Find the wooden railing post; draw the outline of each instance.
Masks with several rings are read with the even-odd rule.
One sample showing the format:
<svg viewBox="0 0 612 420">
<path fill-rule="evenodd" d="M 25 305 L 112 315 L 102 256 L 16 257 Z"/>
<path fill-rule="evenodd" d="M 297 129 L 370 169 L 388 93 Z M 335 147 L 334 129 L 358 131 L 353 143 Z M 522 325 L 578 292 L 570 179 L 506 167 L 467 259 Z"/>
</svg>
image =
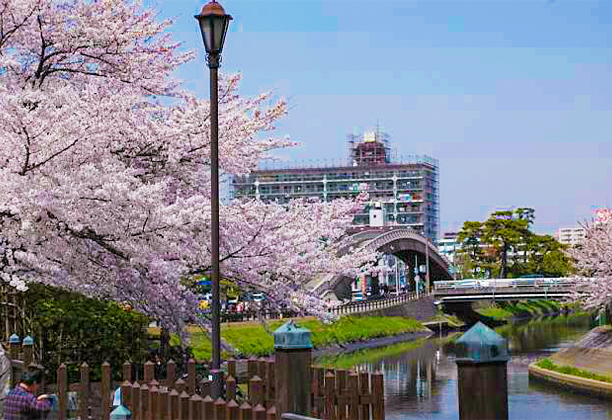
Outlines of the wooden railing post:
<svg viewBox="0 0 612 420">
<path fill-rule="evenodd" d="M 154 378 L 154 374 L 155 364 L 151 361 L 146 361 L 144 365 L 144 383 L 148 385 L 150 385 L 151 382 Z"/>
<path fill-rule="evenodd" d="M 190 408 L 190 399 L 189 394 L 185 391 L 184 391 L 180 394 L 179 399 L 179 405 L 180 407 L 178 420 L 190 420 L 189 414 Z"/>
<path fill-rule="evenodd" d="M 377 372 L 372 375 L 372 389 L 373 401 L 372 414 L 373 420 L 385 420 L 384 393 L 384 377 L 381 372 Z"/>
<path fill-rule="evenodd" d="M 111 405 L 111 368 L 109 362 L 104 362 L 101 367 L 101 387 L 102 405 L 101 410 L 102 420 L 109 420 L 110 409 Z"/>
<path fill-rule="evenodd" d="M 67 370 L 66 366 L 63 362 L 59 367 L 57 371 L 57 388 L 56 393 L 58 397 L 58 420 L 65 420 L 67 417 L 67 392 L 68 388 L 67 377 Z"/>
<path fill-rule="evenodd" d="M 141 392 L 141 388 L 139 383 L 136 380 L 131 387 L 131 402 L 132 420 L 142 420 Z"/>
<path fill-rule="evenodd" d="M 190 399 L 190 407 L 189 418 L 192 419 L 197 420 L 201 420 L 202 418 L 202 397 L 196 394 L 194 394 Z"/>
<path fill-rule="evenodd" d="M 245 401 L 240 405 L 239 410 L 239 420 L 252 420 L 253 417 L 252 412 L 252 407 L 249 403 Z"/>
<path fill-rule="evenodd" d="M 196 363 L 194 359 L 190 358 L 187 363 L 187 375 L 188 373 L 187 382 L 187 387 L 188 391 L 187 392 L 192 395 L 196 393 Z"/>
<path fill-rule="evenodd" d="M 79 405 L 79 412 L 82 420 L 88 418 L 89 398 L 89 391 L 90 387 L 89 378 L 89 366 L 84 362 L 81 366 L 80 372 L 81 380 L 80 386 Z"/>
<path fill-rule="evenodd" d="M 133 378 L 132 377 L 132 366 L 131 362 L 127 361 L 122 365 L 123 372 L 122 370 L 122 377 L 123 381 L 125 381 L 132 382 Z"/>
<path fill-rule="evenodd" d="M 324 419 L 329 420 L 336 420 L 335 407 L 335 376 L 332 372 L 328 372 L 325 376 L 325 414 Z"/>
</svg>

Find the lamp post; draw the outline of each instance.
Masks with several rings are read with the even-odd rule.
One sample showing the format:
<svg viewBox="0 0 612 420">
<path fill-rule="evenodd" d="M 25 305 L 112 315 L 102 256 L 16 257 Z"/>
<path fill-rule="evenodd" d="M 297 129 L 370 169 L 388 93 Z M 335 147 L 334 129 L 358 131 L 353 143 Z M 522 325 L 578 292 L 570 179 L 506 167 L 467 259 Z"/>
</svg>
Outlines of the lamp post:
<svg viewBox="0 0 612 420">
<path fill-rule="evenodd" d="M 212 370 L 213 380 L 211 396 L 216 399 L 221 396 L 221 381 L 220 366 L 221 362 L 220 329 L 220 303 L 219 282 L 220 278 L 219 265 L 219 185 L 218 150 L 218 70 L 221 60 L 221 54 L 229 23 L 232 17 L 226 13 L 222 6 L 214 0 L 210 0 L 202 9 L 200 14 L 195 16 L 199 23 L 206 52 L 206 59 L 210 72 L 210 89 L 211 161 L 211 273 L 212 299 L 211 305 L 212 321 Z"/>
</svg>

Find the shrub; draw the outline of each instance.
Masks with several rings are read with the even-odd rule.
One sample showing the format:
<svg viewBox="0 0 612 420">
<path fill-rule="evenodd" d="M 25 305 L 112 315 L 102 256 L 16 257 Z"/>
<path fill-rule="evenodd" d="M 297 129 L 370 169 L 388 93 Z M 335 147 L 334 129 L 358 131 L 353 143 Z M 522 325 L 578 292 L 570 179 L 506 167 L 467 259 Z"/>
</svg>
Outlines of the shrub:
<svg viewBox="0 0 612 420">
<path fill-rule="evenodd" d="M 29 314 L 30 335 L 34 338 L 38 348 L 42 353 L 41 363 L 54 381 L 56 371 L 60 363 L 66 363 L 70 381 L 77 381 L 79 377 L 79 366 L 85 361 L 90 367 L 90 381 L 99 381 L 101 364 L 108 361 L 116 379 L 120 378 L 123 363 L 128 360 L 139 363 L 144 362 L 146 358 L 147 340 L 146 329 L 149 319 L 138 312 L 125 310 L 116 303 L 88 298 L 80 294 L 38 284 L 31 284 L 29 290 L 24 293 L 24 306 Z"/>
</svg>

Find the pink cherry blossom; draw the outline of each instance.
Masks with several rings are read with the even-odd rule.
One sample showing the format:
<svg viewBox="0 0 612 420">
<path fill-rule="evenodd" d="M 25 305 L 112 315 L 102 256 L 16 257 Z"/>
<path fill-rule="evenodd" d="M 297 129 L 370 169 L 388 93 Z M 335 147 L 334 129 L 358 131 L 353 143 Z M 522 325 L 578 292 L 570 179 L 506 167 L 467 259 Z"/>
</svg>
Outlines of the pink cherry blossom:
<svg viewBox="0 0 612 420">
<path fill-rule="evenodd" d="M 119 302 L 125 302 L 177 330 L 184 319 L 196 313 L 196 296 L 183 284 L 192 274 L 210 269 L 210 147 L 209 102 L 186 92 L 172 75 L 179 66 L 194 57 L 194 52 L 183 52 L 165 31 L 172 21 L 155 21 L 156 11 L 143 8 L 140 3 L 121 0 L 0 0 L 0 272 L 4 280 L 23 290 L 26 282 L 40 282 Z M 338 252 L 357 203 L 341 199 L 329 204 L 301 199 L 284 206 L 246 200 L 221 207 L 221 277 L 235 280 L 240 286 L 260 290 L 303 311 L 325 315 L 326 305 L 303 289 L 304 283 L 324 272 L 340 272 L 354 276 L 377 256 L 364 250 L 341 256 Z M 265 93 L 251 99 L 239 96 L 239 75 L 224 75 L 220 81 L 219 146 L 221 171 L 232 174 L 250 173 L 273 150 L 294 145 L 288 138 L 263 137 L 287 111 L 286 103 Z"/>
</svg>

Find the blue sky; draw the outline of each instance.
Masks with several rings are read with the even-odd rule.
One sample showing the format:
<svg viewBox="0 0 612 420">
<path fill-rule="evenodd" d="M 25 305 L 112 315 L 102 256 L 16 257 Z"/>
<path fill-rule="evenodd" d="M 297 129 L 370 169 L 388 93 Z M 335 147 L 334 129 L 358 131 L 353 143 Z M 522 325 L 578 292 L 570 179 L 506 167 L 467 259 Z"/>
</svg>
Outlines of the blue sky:
<svg viewBox="0 0 612 420">
<path fill-rule="evenodd" d="M 377 123 L 391 136 L 392 146 L 402 155 L 427 154 L 440 160 L 441 232 L 459 229 L 465 220 L 484 220 L 493 210 L 528 206 L 536 209 L 535 231 L 549 233 L 592 217 L 594 206 L 612 206 L 612 82 L 612 0 L 421 0 L 222 0 L 223 7 L 234 17 L 225 44 L 222 71 L 243 73 L 242 94 L 251 95 L 270 90 L 289 101 L 290 113 L 278 126 L 276 135 L 288 135 L 303 145 L 282 155 L 291 160 L 344 158 L 346 134 L 375 127 Z M 199 29 L 193 17 L 206 1 L 180 0 L 146 0 L 165 17 L 175 17 L 174 38 L 199 53 L 197 60 L 181 69 L 177 75 L 201 97 L 208 97 L 208 76 Z"/>
</svg>

